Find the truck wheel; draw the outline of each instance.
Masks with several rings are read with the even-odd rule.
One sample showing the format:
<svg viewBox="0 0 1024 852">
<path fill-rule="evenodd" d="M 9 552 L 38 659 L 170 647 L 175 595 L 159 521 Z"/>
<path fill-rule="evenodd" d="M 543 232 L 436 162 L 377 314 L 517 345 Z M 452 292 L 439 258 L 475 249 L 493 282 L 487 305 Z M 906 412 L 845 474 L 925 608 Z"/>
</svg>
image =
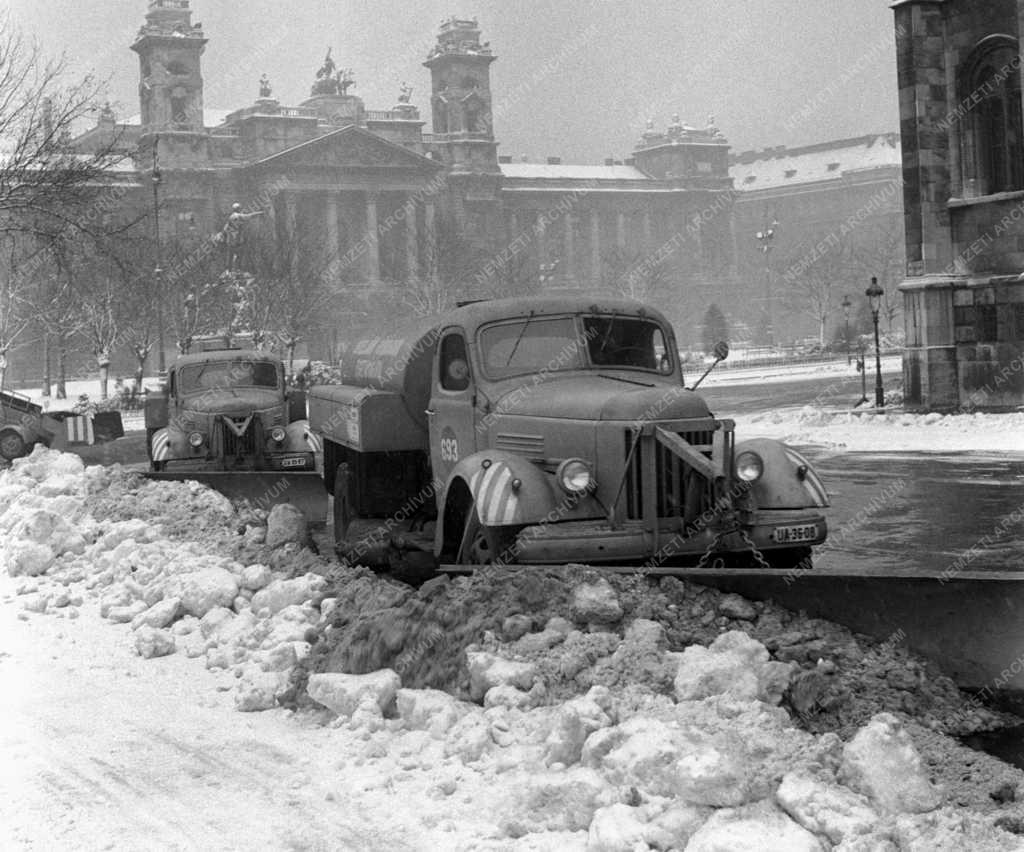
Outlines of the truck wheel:
<svg viewBox="0 0 1024 852">
<path fill-rule="evenodd" d="M 347 554 L 347 534 L 352 521 L 352 514 L 349 496 L 349 488 L 350 474 L 347 464 L 341 464 L 337 469 L 334 480 L 333 503 L 333 518 L 335 552 L 339 559 L 345 559 Z"/>
<path fill-rule="evenodd" d="M 480 523 L 476 509 L 474 504 L 469 510 L 462 538 L 462 543 L 457 560 L 458 564 L 486 565 L 505 564 L 514 564 L 516 560 L 513 546 L 518 528 L 502 526 L 494 527 L 484 525 Z"/>
<path fill-rule="evenodd" d="M 9 429 L 0 432 L 0 456 L 9 461 L 19 458 L 27 454 L 27 448 L 24 440 L 20 434 L 13 430 Z"/>
</svg>

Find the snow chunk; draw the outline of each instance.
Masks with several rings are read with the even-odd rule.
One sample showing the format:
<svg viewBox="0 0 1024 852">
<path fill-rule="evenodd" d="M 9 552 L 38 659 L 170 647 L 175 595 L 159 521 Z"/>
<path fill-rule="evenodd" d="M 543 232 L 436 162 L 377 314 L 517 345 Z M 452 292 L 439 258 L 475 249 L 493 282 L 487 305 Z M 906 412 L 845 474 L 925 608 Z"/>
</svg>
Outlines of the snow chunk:
<svg viewBox="0 0 1024 852">
<path fill-rule="evenodd" d="M 389 668 L 366 674 L 321 673 L 309 675 L 307 691 L 311 698 L 341 716 L 351 716 L 357 709 L 364 696 L 371 696 L 381 711 L 386 713 L 392 705 L 401 683 L 399 675 Z"/>
<path fill-rule="evenodd" d="M 240 584 L 243 589 L 254 591 L 258 591 L 269 585 L 273 580 L 273 574 L 271 570 L 268 566 L 256 563 L 245 567 L 240 574 Z"/>
<path fill-rule="evenodd" d="M 792 664 L 770 661 L 767 648 L 741 631 L 730 631 L 721 635 L 707 648 L 697 645 L 687 647 L 680 657 L 674 686 L 677 700 L 682 701 L 700 700 L 712 696 L 724 695 L 740 700 L 758 700 L 773 704 L 779 703 L 795 668 Z"/>
<path fill-rule="evenodd" d="M 639 808 L 620 803 L 596 810 L 589 829 L 587 848 L 587 852 L 630 852 L 639 844 L 644 843 L 647 827 L 643 818 L 643 811 Z"/>
<path fill-rule="evenodd" d="M 879 821 L 879 816 L 869 804 L 866 798 L 844 787 L 823 782 L 807 775 L 792 772 L 784 776 L 776 794 L 776 800 L 787 813 L 802 826 L 815 834 L 824 835 L 834 844 L 839 844 L 846 839 L 870 833 Z"/>
<path fill-rule="evenodd" d="M 524 691 L 531 689 L 536 678 L 536 668 L 533 664 L 509 661 L 488 652 L 478 651 L 467 651 L 466 655 L 470 679 L 470 694 L 473 701 L 481 702 L 488 691 L 494 687 L 508 684 Z"/>
<path fill-rule="evenodd" d="M 293 543 L 303 546 L 307 544 L 309 539 L 308 523 L 303 513 L 293 505 L 285 503 L 275 505 L 268 514 L 265 541 L 267 547 L 276 548 L 288 543 Z"/>
<path fill-rule="evenodd" d="M 325 587 L 326 582 L 322 576 L 308 572 L 305 576 L 287 580 L 275 580 L 254 595 L 250 604 L 252 611 L 258 613 L 266 608 L 274 615 L 289 606 L 301 605 L 310 601 Z"/>
<path fill-rule="evenodd" d="M 398 690 L 396 694 L 397 710 L 406 727 L 412 730 L 426 730 L 434 737 L 442 738 L 473 706 L 462 702 L 445 692 L 433 689 L 402 689 Z"/>
<path fill-rule="evenodd" d="M 181 598 L 167 598 L 158 602 L 134 618 L 132 622 L 132 627 L 137 630 L 144 626 L 160 629 L 167 627 L 171 624 L 183 613 Z"/>
<path fill-rule="evenodd" d="M 277 696 L 287 688 L 288 680 L 288 673 L 278 672 L 267 672 L 256 669 L 247 668 L 237 684 L 235 694 L 235 705 L 237 710 L 244 712 L 253 712 L 271 709 L 276 706 Z"/>
<path fill-rule="evenodd" d="M 943 797 L 941 791 L 932 785 L 929 780 L 921 757 L 899 719 L 887 712 L 875 715 L 844 747 L 839 779 L 842 783 L 867 796 L 886 813 L 923 813 L 939 807 Z"/>
<path fill-rule="evenodd" d="M 761 852 L 825 852 L 825 848 L 815 836 L 768 802 L 764 801 L 738 809 L 723 809 L 716 812 L 694 833 L 686 847 L 687 852 L 726 852 L 730 850 L 757 850 Z"/>
<path fill-rule="evenodd" d="M 201 569 L 172 578 L 166 591 L 167 595 L 179 597 L 186 612 L 201 618 L 216 607 L 230 607 L 239 591 L 237 578 L 225 568 L 212 567 Z"/>
<path fill-rule="evenodd" d="M 581 584 L 574 589 L 571 604 L 571 611 L 574 618 L 579 622 L 608 624 L 617 622 L 622 619 L 623 611 L 616 594 L 614 590 L 607 580 L 602 578 L 592 583 Z"/>
<path fill-rule="evenodd" d="M 168 632 L 148 626 L 142 626 L 135 632 L 135 647 L 138 654 L 144 658 L 152 658 L 166 656 L 175 652 L 176 646 L 174 636 Z"/>
<path fill-rule="evenodd" d="M 28 576 L 39 576 L 45 574 L 53 564 L 55 559 L 54 553 L 47 545 L 29 541 L 10 543 L 3 556 L 3 563 L 8 573 L 12 577 L 23 575 Z"/>
</svg>

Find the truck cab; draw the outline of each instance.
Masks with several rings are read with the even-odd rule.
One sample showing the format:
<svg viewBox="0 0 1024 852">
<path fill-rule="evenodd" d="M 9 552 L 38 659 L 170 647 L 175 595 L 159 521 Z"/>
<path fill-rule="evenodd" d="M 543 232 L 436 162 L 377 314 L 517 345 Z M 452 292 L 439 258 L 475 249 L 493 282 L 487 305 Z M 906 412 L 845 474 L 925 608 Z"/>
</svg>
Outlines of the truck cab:
<svg viewBox="0 0 1024 852">
<path fill-rule="evenodd" d="M 570 561 L 615 564 L 649 563 L 654 567 L 744 553 L 788 563 L 825 539 L 827 495 L 808 462 L 791 448 L 765 439 L 737 443 L 732 422 L 714 417 L 699 394 L 685 387 L 673 330 L 660 313 L 637 302 L 565 297 L 487 301 L 459 308 L 406 338 L 374 338 L 354 344 L 342 372 L 351 385 L 313 391 L 310 426 L 325 439 L 325 478 L 333 477 L 339 555 L 372 561 L 397 548 L 430 546 L 433 556 L 444 565 L 517 561 L 530 564 L 560 564 Z M 368 500 L 369 469 L 396 463 L 402 474 Z M 410 501 L 415 502 L 416 528 L 409 528 Z M 421 495 L 430 490 L 429 507 Z"/>
</svg>

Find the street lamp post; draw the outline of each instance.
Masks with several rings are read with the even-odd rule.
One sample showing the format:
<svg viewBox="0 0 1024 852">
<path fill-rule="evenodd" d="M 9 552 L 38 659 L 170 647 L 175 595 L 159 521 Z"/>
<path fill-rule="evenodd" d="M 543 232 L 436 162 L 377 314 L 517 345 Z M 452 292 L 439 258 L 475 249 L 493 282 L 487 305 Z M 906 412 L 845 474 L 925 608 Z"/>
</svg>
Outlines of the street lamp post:
<svg viewBox="0 0 1024 852">
<path fill-rule="evenodd" d="M 851 356 L 849 330 L 849 320 L 852 304 L 848 294 L 845 295 L 841 304 L 844 314 L 844 345 L 848 359 L 848 367 L 851 362 Z"/>
<path fill-rule="evenodd" d="M 876 407 L 880 408 L 884 407 L 884 396 L 881 371 L 880 356 L 879 317 L 881 302 L 884 291 L 878 284 L 876 277 L 872 277 L 870 287 L 865 291 L 871 307 L 874 329 L 876 356 L 876 383 L 875 394 Z"/>
<path fill-rule="evenodd" d="M 764 295 L 765 307 L 765 325 L 766 341 L 768 346 L 774 346 L 773 300 L 771 283 L 771 271 L 769 259 L 769 254 L 773 247 L 773 242 L 775 235 L 775 230 L 780 224 L 774 216 L 771 225 L 755 233 L 755 237 L 759 244 L 759 249 L 765 257 L 765 291 Z"/>
<path fill-rule="evenodd" d="M 154 277 L 156 318 L 157 320 L 158 370 L 163 375 L 166 371 L 164 330 L 162 310 L 162 265 L 159 214 L 159 188 L 162 178 L 159 167 L 158 152 L 159 135 L 155 135 L 153 145 L 152 183 L 153 187 L 155 258 Z"/>
</svg>

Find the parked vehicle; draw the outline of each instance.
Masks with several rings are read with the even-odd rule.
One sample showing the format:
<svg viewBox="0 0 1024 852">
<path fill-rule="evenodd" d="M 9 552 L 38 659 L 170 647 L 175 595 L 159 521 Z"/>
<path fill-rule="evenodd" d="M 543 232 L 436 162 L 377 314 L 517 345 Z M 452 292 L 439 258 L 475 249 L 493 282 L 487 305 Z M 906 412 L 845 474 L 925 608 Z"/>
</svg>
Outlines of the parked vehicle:
<svg viewBox="0 0 1024 852">
<path fill-rule="evenodd" d="M 438 563 L 471 565 L 510 561 L 531 564 L 647 564 L 653 570 L 669 570 L 670 565 L 737 557 L 785 567 L 808 556 L 810 546 L 826 540 L 828 495 L 806 458 L 777 440 L 736 440 L 733 421 L 714 417 L 701 396 L 684 385 L 673 329 L 659 312 L 633 301 L 563 297 L 498 300 L 470 304 L 410 330 L 350 342 L 342 356 L 340 385 L 315 386 L 310 393 L 310 428 L 323 439 L 325 485 L 334 496 L 335 547 L 341 558 L 384 566 L 413 552 L 430 554 Z"/>
<path fill-rule="evenodd" d="M 286 502 L 298 506 L 313 523 L 326 522 L 327 501 L 314 463 L 319 444 L 308 428 L 305 393 L 286 387 L 284 365 L 275 355 L 252 350 L 218 349 L 179 357 L 171 366 L 162 393 L 148 395 L 145 410 L 147 444 L 151 465 L 150 479 L 198 480 L 232 498 L 246 498 L 262 509 Z"/>
<path fill-rule="evenodd" d="M 48 447 L 56 443 L 61 445 L 63 433 L 62 424 L 56 419 L 43 413 L 42 407 L 23 395 L 12 391 L 0 391 L 0 458 L 10 461 L 29 454 L 35 445 L 41 443 Z"/>
</svg>

